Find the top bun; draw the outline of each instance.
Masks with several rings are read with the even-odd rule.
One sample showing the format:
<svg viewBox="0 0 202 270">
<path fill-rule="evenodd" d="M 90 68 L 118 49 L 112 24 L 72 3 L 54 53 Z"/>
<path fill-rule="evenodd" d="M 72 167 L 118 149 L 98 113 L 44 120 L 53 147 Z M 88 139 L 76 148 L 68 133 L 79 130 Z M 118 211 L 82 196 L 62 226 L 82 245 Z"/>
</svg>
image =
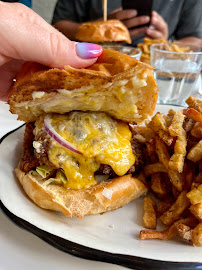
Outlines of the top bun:
<svg viewBox="0 0 202 270">
<path fill-rule="evenodd" d="M 108 20 L 106 21 L 101 21 L 89 22 L 81 24 L 76 35 L 76 39 L 80 41 L 87 42 L 97 43 L 102 42 L 122 42 L 124 41 L 130 44 L 131 44 L 131 40 L 129 32 L 125 25 L 120 21 L 118 20 Z"/>
<path fill-rule="evenodd" d="M 153 69 L 152 67 L 133 58 L 125 54 L 111 50 L 103 49 L 103 53 L 98 59 L 96 63 L 85 69 L 76 69 L 66 65 L 64 69 L 52 69 L 36 63 L 26 62 L 23 67 L 17 78 L 12 91 L 10 93 L 8 100 L 11 112 L 18 115 L 18 119 L 28 122 L 35 121 L 41 115 L 47 113 L 66 113 L 74 110 L 87 111 L 103 111 L 118 119 L 132 123 L 139 123 L 148 118 L 148 116 L 152 115 L 155 108 L 158 96 L 158 89 L 153 74 Z"/>
</svg>

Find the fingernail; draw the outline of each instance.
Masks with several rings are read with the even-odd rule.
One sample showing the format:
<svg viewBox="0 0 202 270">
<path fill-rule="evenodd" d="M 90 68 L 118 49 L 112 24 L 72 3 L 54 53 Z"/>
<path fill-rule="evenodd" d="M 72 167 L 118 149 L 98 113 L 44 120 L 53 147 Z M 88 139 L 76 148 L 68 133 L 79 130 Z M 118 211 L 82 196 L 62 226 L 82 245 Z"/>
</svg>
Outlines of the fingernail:
<svg viewBox="0 0 202 270">
<path fill-rule="evenodd" d="M 92 58 L 94 58 L 99 57 L 102 53 L 102 47 L 96 44 L 88 43 L 78 43 L 76 44 L 77 54 L 78 56 L 85 59 Z"/>
</svg>

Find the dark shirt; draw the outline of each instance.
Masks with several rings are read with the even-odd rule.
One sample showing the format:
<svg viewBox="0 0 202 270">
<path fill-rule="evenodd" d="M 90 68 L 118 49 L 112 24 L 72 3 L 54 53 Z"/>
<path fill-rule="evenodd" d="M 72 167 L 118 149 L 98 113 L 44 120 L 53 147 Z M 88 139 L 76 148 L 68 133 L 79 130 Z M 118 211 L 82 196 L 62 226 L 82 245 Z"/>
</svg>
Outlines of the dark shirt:
<svg viewBox="0 0 202 270">
<path fill-rule="evenodd" d="M 202 36 L 202 0 L 153 0 L 153 5 L 151 9 L 156 11 L 163 17 L 165 21 L 168 25 L 169 31 L 169 39 L 171 38 L 180 39 L 187 36 L 193 36 L 201 38 Z M 68 20 L 81 23 L 89 21 L 97 20 L 103 16 L 102 5 L 102 0 L 58 0 L 55 9 L 52 22 L 53 24 L 61 20 Z M 121 0 L 109 0 L 108 3 L 108 14 L 121 6 Z M 141 42 L 143 37 L 138 37 L 133 40 L 133 44 Z"/>
</svg>

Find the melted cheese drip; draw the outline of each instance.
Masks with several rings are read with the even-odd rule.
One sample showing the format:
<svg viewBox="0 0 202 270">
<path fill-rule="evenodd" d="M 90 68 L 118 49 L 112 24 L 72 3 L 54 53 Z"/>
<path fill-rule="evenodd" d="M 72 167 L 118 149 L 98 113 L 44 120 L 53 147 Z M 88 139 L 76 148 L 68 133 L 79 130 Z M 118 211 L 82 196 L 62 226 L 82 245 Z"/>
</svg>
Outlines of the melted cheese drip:
<svg viewBox="0 0 202 270">
<path fill-rule="evenodd" d="M 94 177 L 94 173 L 98 170 L 101 164 L 109 164 L 117 175 L 124 175 L 135 162 L 135 158 L 132 152 L 131 143 L 131 133 L 127 124 L 123 122 L 114 120 L 104 113 L 73 112 L 65 115 L 52 115 L 51 118 L 52 119 L 51 123 L 55 130 L 66 140 L 76 147 L 84 155 L 77 154 L 63 147 L 54 140 L 49 151 L 49 159 L 52 164 L 59 168 L 63 169 L 68 180 L 66 186 L 68 188 L 76 189 L 88 187 L 97 183 Z"/>
</svg>

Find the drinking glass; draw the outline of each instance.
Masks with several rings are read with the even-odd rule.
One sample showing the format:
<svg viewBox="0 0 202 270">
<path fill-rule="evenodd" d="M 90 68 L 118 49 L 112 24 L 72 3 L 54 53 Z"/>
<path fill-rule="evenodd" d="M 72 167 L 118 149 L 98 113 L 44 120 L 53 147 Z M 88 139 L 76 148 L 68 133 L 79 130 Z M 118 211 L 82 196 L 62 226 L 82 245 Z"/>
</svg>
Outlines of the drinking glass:
<svg viewBox="0 0 202 270">
<path fill-rule="evenodd" d="M 114 50 L 121 52 L 130 56 L 138 60 L 140 60 L 140 58 L 142 53 L 140 49 L 138 48 L 133 47 L 129 46 L 115 45 L 105 45 L 101 47 L 104 47 L 102 48 Z"/>
<path fill-rule="evenodd" d="M 151 57 L 151 65 L 155 67 L 154 71 L 154 75 L 159 89 L 159 95 L 158 104 L 170 104 L 174 105 L 185 106 L 185 102 L 188 97 L 192 95 L 198 97 L 196 98 L 202 99 L 201 79 L 202 57 L 202 48 L 197 46 L 181 44 L 177 43 L 180 51 L 183 51 L 183 48 L 189 47 L 188 52 L 174 52 L 167 49 L 171 47 L 166 44 L 156 44 L 152 45 L 150 49 Z"/>
</svg>

